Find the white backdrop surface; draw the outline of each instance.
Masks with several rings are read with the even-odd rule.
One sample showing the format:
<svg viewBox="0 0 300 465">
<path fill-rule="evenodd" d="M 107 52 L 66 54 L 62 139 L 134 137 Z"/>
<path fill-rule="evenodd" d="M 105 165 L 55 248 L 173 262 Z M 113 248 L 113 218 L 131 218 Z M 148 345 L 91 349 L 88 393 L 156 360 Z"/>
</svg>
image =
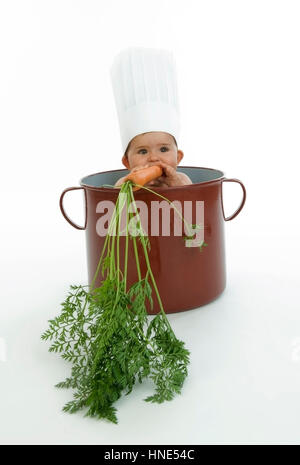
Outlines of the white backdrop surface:
<svg viewBox="0 0 300 465">
<path fill-rule="evenodd" d="M 300 444 L 300 417 L 299 216 L 300 30 L 300 4 L 296 1 L 179 1 L 175 0 L 129 1 L 28 1 L 2 0 L 0 4 L 0 82 L 1 226 L 0 395 L 0 443 L 8 444 Z M 169 316 L 173 329 L 191 351 L 191 363 L 182 394 L 171 402 L 158 405 L 145 403 L 142 399 L 152 391 L 151 383 L 136 386 L 131 395 L 117 401 L 119 425 L 62 413 L 61 408 L 72 396 L 71 391 L 58 390 L 53 386 L 69 374 L 69 365 L 49 350 L 39 336 L 47 328 L 47 320 L 56 316 L 70 284 L 87 282 L 85 234 L 70 227 L 62 217 L 58 205 L 59 195 L 65 187 L 79 185 L 79 179 L 88 174 L 121 168 L 121 144 L 109 73 L 109 68 L 115 53 L 128 46 L 172 48 L 177 60 L 182 132 L 178 142 L 184 153 L 183 165 L 222 169 L 226 176 L 241 179 L 247 190 L 247 201 L 239 217 L 225 224 L 227 280 L 226 290 L 217 300 L 201 308 Z M 228 216 L 235 210 L 241 199 L 241 188 L 227 183 L 224 187 L 225 207 Z M 83 221 L 82 194 L 75 192 L 65 201 L 71 217 L 79 223 Z"/>
</svg>

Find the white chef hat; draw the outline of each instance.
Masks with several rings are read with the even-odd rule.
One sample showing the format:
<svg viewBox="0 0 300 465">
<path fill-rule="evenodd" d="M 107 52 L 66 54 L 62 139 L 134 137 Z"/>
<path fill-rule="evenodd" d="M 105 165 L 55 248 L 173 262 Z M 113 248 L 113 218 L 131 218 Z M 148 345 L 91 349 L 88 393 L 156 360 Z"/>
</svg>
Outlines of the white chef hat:
<svg viewBox="0 0 300 465">
<path fill-rule="evenodd" d="M 136 47 L 130 47 L 120 52 L 115 58 L 111 68 L 111 78 L 119 122 L 122 145 L 124 153 L 131 139 L 140 134 L 155 131 L 165 132 L 171 134 L 177 142 L 180 130 L 176 67 L 174 56 L 171 51 L 159 49 Z"/>
</svg>

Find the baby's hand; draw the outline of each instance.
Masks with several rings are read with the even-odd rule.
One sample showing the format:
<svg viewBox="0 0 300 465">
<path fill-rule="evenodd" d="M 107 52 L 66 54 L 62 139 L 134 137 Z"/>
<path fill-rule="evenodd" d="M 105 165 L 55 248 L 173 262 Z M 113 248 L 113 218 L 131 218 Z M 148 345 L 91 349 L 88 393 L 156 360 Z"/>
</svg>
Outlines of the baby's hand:
<svg viewBox="0 0 300 465">
<path fill-rule="evenodd" d="M 163 171 L 163 175 L 161 177 L 157 178 L 157 180 L 163 182 L 169 186 L 170 187 L 172 186 L 176 186 L 185 185 L 185 184 L 180 174 L 177 172 L 175 168 L 165 163 L 160 161 L 161 162 L 157 162 L 157 165 L 161 167 Z"/>
</svg>

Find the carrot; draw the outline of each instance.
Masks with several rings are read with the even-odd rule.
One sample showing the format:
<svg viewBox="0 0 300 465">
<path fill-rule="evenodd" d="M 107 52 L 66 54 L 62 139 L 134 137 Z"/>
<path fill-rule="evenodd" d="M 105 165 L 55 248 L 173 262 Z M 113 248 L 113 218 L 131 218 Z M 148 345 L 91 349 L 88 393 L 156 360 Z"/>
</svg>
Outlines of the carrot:
<svg viewBox="0 0 300 465">
<path fill-rule="evenodd" d="M 123 182 L 130 180 L 134 183 L 137 184 L 144 185 L 148 182 L 161 176 L 163 171 L 161 170 L 163 169 L 159 166 L 156 165 L 141 169 L 132 173 L 125 177 Z M 136 186 L 133 190 L 137 190 L 141 188 Z"/>
</svg>

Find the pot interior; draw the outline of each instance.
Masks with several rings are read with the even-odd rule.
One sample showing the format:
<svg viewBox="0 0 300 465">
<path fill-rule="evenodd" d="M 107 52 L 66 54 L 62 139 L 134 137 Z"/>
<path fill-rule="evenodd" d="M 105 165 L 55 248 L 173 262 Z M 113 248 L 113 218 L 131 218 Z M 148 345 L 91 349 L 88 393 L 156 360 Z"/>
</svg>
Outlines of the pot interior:
<svg viewBox="0 0 300 465">
<path fill-rule="evenodd" d="M 125 169 L 123 170 L 119 170 L 103 172 L 90 175 L 85 177 L 81 179 L 81 185 L 84 185 L 92 187 L 100 187 L 104 184 L 114 185 L 118 179 L 129 174 L 129 170 Z M 193 183 L 193 184 L 206 182 L 221 178 L 225 175 L 222 171 L 213 169 L 196 167 L 178 167 L 176 171 L 184 173 L 189 176 Z"/>
</svg>

